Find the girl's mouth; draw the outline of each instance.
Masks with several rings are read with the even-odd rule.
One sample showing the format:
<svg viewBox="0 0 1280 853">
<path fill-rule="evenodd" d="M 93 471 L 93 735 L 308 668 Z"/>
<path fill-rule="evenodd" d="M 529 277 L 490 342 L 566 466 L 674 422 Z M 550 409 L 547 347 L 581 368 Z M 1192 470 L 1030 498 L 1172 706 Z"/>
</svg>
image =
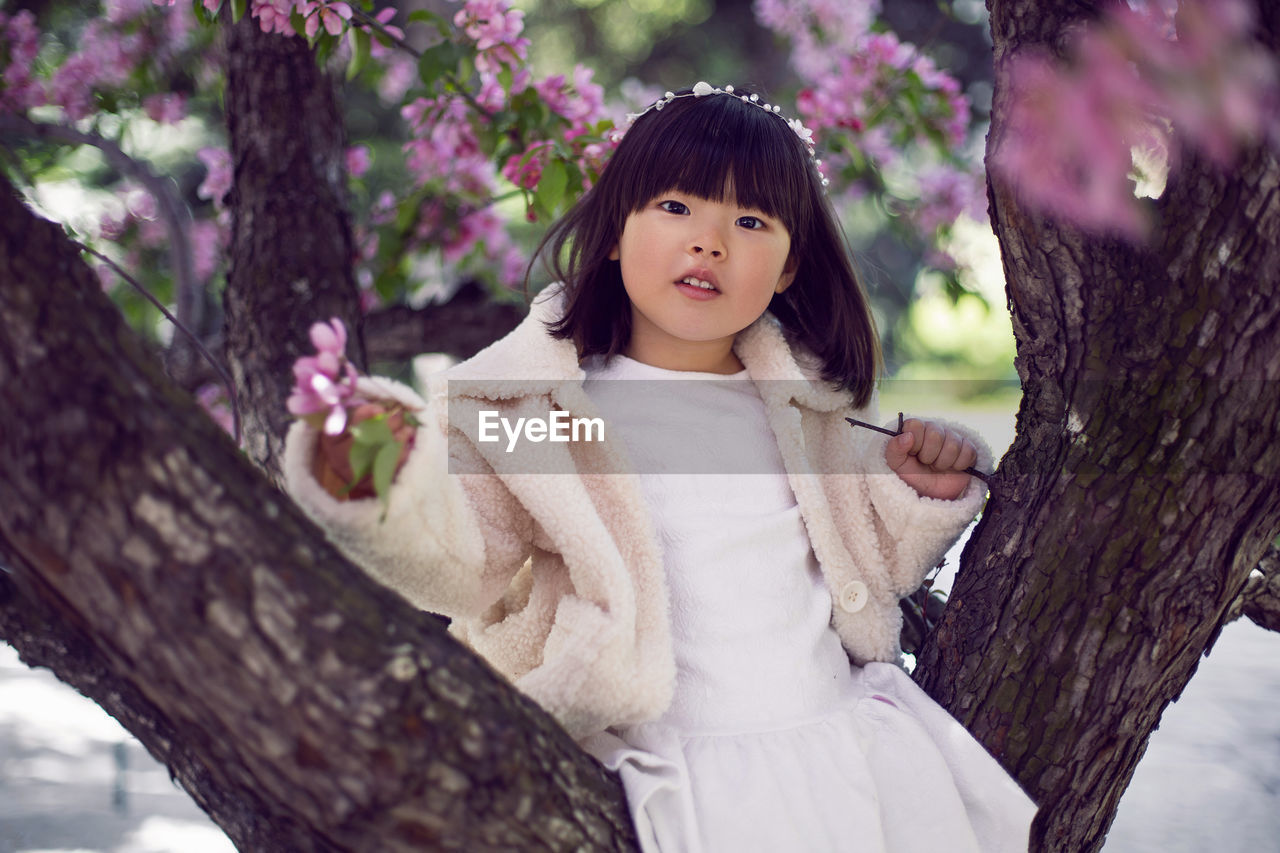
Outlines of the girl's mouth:
<svg viewBox="0 0 1280 853">
<path fill-rule="evenodd" d="M 685 288 L 695 290 L 702 294 L 711 295 L 719 292 L 717 287 L 711 282 L 697 277 L 693 275 L 688 275 L 676 282 L 676 284 Z"/>
</svg>

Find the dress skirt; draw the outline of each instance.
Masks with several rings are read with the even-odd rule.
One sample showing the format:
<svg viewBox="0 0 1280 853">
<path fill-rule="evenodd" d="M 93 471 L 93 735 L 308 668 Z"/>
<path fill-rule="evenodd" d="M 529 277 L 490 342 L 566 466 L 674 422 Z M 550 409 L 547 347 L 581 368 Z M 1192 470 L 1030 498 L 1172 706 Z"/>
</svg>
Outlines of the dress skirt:
<svg viewBox="0 0 1280 853">
<path fill-rule="evenodd" d="M 643 852 L 671 853 L 766 853 L 842 851 L 873 853 L 1025 853 L 1034 806 L 1017 785 L 966 730 L 894 665 L 874 663 L 850 671 L 846 703 L 830 712 L 780 728 L 683 730 L 665 723 L 644 724 L 593 736 L 583 746 L 621 777 Z"/>
</svg>

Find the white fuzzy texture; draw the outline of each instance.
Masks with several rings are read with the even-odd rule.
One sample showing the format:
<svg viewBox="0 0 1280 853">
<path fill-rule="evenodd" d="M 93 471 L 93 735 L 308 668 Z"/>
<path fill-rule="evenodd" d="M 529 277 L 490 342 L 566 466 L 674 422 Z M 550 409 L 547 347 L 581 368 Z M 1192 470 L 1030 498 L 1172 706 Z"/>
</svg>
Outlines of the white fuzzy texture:
<svg viewBox="0 0 1280 853">
<path fill-rule="evenodd" d="M 398 400 L 422 412 L 415 448 L 393 485 L 385 521 L 378 500 L 335 501 L 310 476 L 316 431 L 298 423 L 289 432 L 285 463 L 287 487 L 301 506 L 354 562 L 422 608 L 453 617 L 455 634 L 557 718 L 578 739 L 612 726 L 655 720 L 670 705 L 675 676 L 661 551 L 635 476 L 602 473 L 536 475 L 512 469 L 504 442 L 478 443 L 473 431 L 458 429 L 459 412 L 498 410 L 505 417 L 540 416 L 558 407 L 576 416 L 598 416 L 581 385 L 584 375 L 571 342 L 550 338 L 544 324 L 559 315 L 559 299 L 543 295 L 517 329 L 473 358 L 433 378 L 427 400 L 387 380 L 366 380 L 364 394 Z M 875 423 L 874 406 L 853 412 L 846 393 L 832 391 L 799 366 L 774 319 L 768 314 L 739 335 L 734 350 L 758 387 L 816 557 L 835 600 L 850 581 L 863 581 L 871 592 L 867 605 L 854 614 L 834 605 L 831 619 L 851 660 L 898 663 L 901 618 L 896 599 L 915 589 L 975 514 L 985 494 L 978 480 L 956 501 L 921 499 L 883 463 L 884 438 L 847 425 L 845 415 Z M 581 472 L 629 470 L 616 445 L 573 442 L 537 445 L 543 463 Z M 977 438 L 981 463 L 989 466 L 990 454 Z"/>
</svg>

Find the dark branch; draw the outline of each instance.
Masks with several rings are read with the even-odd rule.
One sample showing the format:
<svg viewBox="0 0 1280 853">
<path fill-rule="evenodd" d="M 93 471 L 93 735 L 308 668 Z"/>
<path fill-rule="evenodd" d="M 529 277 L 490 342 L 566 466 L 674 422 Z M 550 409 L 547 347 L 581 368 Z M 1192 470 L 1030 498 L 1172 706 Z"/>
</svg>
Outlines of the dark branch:
<svg viewBox="0 0 1280 853">
<path fill-rule="evenodd" d="M 493 301 L 479 284 L 468 282 L 446 303 L 415 309 L 402 305 L 391 306 L 371 313 L 365 317 L 363 330 L 370 364 L 406 361 L 423 352 L 443 352 L 460 359 L 468 358 L 514 328 L 526 312 L 520 305 Z"/>
</svg>

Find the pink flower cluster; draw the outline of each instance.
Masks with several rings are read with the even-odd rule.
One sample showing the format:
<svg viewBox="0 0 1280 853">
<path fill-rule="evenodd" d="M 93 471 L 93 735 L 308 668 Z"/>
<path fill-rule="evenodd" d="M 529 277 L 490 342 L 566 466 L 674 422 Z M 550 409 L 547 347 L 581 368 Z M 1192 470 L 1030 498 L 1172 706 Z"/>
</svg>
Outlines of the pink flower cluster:
<svg viewBox="0 0 1280 853">
<path fill-rule="evenodd" d="M 81 120 L 97 110 L 98 94 L 114 89 L 125 89 L 136 70 L 144 63 L 162 65 L 186 44 L 193 21 L 189 9 L 177 8 L 158 20 L 145 17 L 153 7 L 147 0 L 106 0 L 102 16 L 90 20 L 79 34 L 76 43 L 48 77 L 36 76 L 41 34 L 34 15 L 25 9 L 10 17 L 0 13 L 0 110 L 19 113 L 44 104 L 61 105 L 68 120 Z M 181 94 L 153 95 L 143 106 L 154 120 L 171 123 L 185 117 L 185 98 Z"/>
<path fill-rule="evenodd" d="M 347 30 L 355 16 L 352 6 L 342 0 L 252 0 L 250 15 L 258 20 L 259 25 L 263 32 L 291 36 L 296 34 L 293 24 L 293 17 L 295 13 L 302 19 L 304 31 L 308 38 L 315 38 L 322 30 L 330 36 L 339 36 Z M 403 38 L 403 32 L 387 24 L 396 13 L 395 8 L 387 7 L 376 13 L 373 17 L 395 36 Z M 222 0 L 204 0 L 206 6 L 219 4 Z M 370 48 L 372 53 L 378 53 L 385 49 L 379 45 Z M 359 25 L 361 29 L 369 29 L 368 25 Z M 168 0 L 154 0 L 158 3 Z"/>
<path fill-rule="evenodd" d="M 96 89 L 117 87 L 124 83 L 143 55 L 144 43 L 136 34 L 121 34 L 114 31 L 105 19 L 97 19 L 89 22 L 81 35 L 76 53 L 64 62 L 55 72 L 50 82 L 52 102 L 62 106 L 68 118 L 76 120 L 86 117 L 94 108 L 93 94 Z"/>
<path fill-rule="evenodd" d="M 839 134 L 856 153 L 828 154 L 823 166 L 828 175 L 843 177 L 845 194 L 861 194 L 860 177 L 899 167 L 912 145 L 931 150 L 938 165 L 911 168 L 920 192 L 910 215 L 919 230 L 928 237 L 951 224 L 961 212 L 982 216 L 977 165 L 962 164 L 958 152 L 967 141 L 971 118 L 969 102 L 956 79 L 937 68 L 933 60 L 889 31 L 879 32 L 871 29 L 881 9 L 877 0 L 756 0 L 754 7 L 758 21 L 791 41 L 791 64 L 806 83 L 797 98 L 797 113 L 819 138 Z"/>
<path fill-rule="evenodd" d="M 512 154 L 502 169 L 502 175 L 514 185 L 526 190 L 534 190 L 540 181 L 543 168 L 550 151 L 551 141 L 539 141 L 529 146 L 522 154 Z"/>
<path fill-rule="evenodd" d="M 1280 132 L 1279 73 L 1274 61 L 1251 40 L 1250 8 L 1240 0 L 1188 0 L 1180 5 L 1176 33 L 1168 16 L 1157 3 L 1136 11 L 1124 5 L 1111 6 L 1100 25 L 1085 29 L 1074 46 L 1072 64 L 1065 68 L 1040 53 L 1027 52 L 1011 58 L 1007 73 L 1013 87 L 1007 135 L 993 159 L 993 168 L 1018 186 L 1029 203 L 1095 231 L 1114 231 L 1135 239 L 1142 236 L 1148 224 L 1144 207 L 1134 197 L 1131 181 L 1132 150 L 1138 147 L 1178 154 L 1168 131 L 1221 165 L 1229 165 L 1238 146 Z"/>
<path fill-rule="evenodd" d="M 819 132 L 830 129 L 860 133 L 870 129 L 878 113 L 890 134 L 910 123 L 917 139 L 923 139 L 929 130 L 936 129 L 950 147 L 965 143 L 969 127 L 970 111 L 968 99 L 961 93 L 958 81 L 938 69 L 931 58 L 902 43 L 891 33 L 879 33 L 868 37 L 856 53 L 835 55 L 829 68 L 812 77 L 812 85 L 801 92 L 796 106 L 804 121 Z M 898 114 L 891 117 L 884 110 L 885 103 L 900 95 L 904 86 L 915 85 L 917 79 L 923 96 L 916 99 L 921 105 L 919 115 Z M 898 149 L 885 146 L 871 153 L 873 158 L 885 165 L 897 157 Z"/>
<path fill-rule="evenodd" d="M 47 99 L 44 88 L 33 76 L 33 67 L 39 51 L 39 32 L 34 14 L 28 10 L 22 10 L 10 17 L 0 11 L 0 61 L 6 62 L 0 81 L 0 112 L 22 113 L 31 108 L 46 103 Z"/>
<path fill-rule="evenodd" d="M 985 184 L 980 175 L 942 166 L 933 166 L 919 170 L 920 202 L 913 207 L 908 215 L 920 233 L 930 235 L 953 224 L 962 215 L 981 222 L 985 217 Z"/>
<path fill-rule="evenodd" d="M 505 66 L 517 71 L 527 59 L 529 40 L 520 35 L 523 30 L 523 11 L 511 9 L 509 0 L 466 0 L 462 8 L 455 15 L 453 21 L 474 43 L 477 51 L 476 66 L 481 73 L 497 73 Z"/>
<path fill-rule="evenodd" d="M 310 339 L 318 355 L 300 357 L 294 365 L 295 386 L 285 405 L 291 414 L 300 417 L 324 414 L 323 429 L 326 434 L 339 435 L 346 428 L 349 409 L 357 405 L 356 390 L 357 372 L 345 356 L 347 336 L 344 324 L 336 317 L 328 323 L 316 322 L 309 330 Z"/>
<path fill-rule="evenodd" d="M 550 156 L 576 158 L 583 175 L 596 174 L 607 152 L 589 130 L 603 118 L 603 89 L 592 81 L 592 71 L 578 65 L 571 75 L 554 75 L 536 81 L 527 65 L 528 40 L 523 37 L 523 12 L 511 9 L 508 0 L 466 0 L 452 19 L 475 51 L 479 84 L 473 102 L 452 94 L 417 98 L 402 108 L 402 116 L 409 125 L 412 138 L 404 146 L 408 167 L 418 187 L 431 187 L 434 200 L 420 208 L 416 238 L 424 245 L 439 244 L 446 263 L 459 264 L 473 258 L 498 267 L 500 280 L 511 286 L 523 279 L 524 260 L 507 233 L 507 225 L 492 207 L 492 200 L 500 191 L 491 155 L 480 144 L 478 133 L 491 116 L 512 106 L 513 100 L 532 92 L 562 122 L 553 139 L 525 130 L 524 150 L 507 158 L 501 174 L 522 190 L 535 192 Z"/>
<path fill-rule="evenodd" d="M 829 70 L 832 56 L 847 56 L 861 51 L 881 8 L 880 0 L 755 0 L 754 11 L 757 19 L 766 27 L 786 37 L 792 43 L 791 62 L 803 78 L 817 78 Z"/>
<path fill-rule="evenodd" d="M 233 171 L 230 153 L 225 148 L 205 147 L 198 152 L 197 156 L 206 168 L 206 177 L 197 189 L 198 197 L 210 200 L 216 209 L 221 210 L 225 208 L 225 197 L 232 187 L 233 179 Z"/>
</svg>

